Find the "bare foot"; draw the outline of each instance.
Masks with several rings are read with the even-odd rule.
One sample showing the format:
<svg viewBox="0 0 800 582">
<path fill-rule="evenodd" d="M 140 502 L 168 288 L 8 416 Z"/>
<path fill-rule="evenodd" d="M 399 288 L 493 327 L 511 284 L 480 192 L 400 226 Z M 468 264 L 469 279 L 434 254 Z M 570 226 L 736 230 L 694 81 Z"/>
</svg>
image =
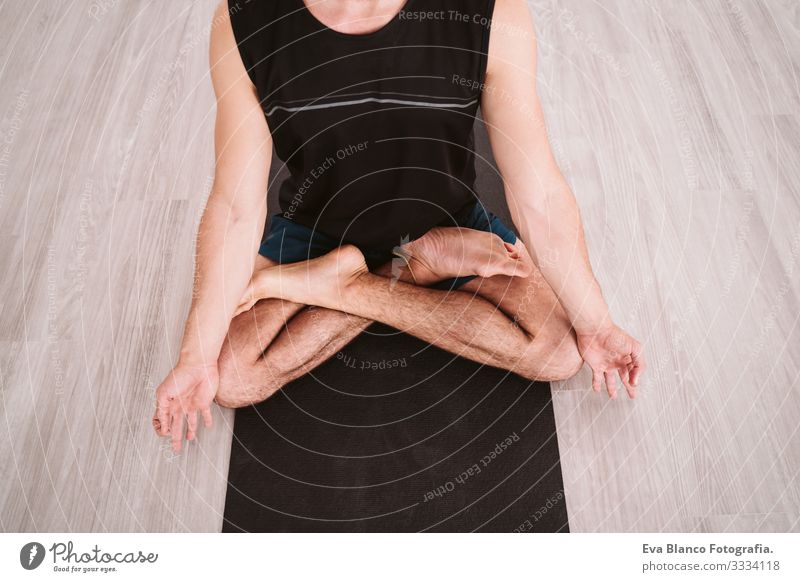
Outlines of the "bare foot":
<svg viewBox="0 0 800 582">
<path fill-rule="evenodd" d="M 349 285 L 368 270 L 363 254 L 353 245 L 344 245 L 321 257 L 306 261 L 269 267 L 258 271 L 254 274 L 236 314 L 249 310 L 258 300 L 270 298 L 276 298 L 303 304 L 335 309 L 339 303 L 339 299 Z"/>
<path fill-rule="evenodd" d="M 497 235 L 489 232 L 459 227 L 436 227 L 421 237 L 394 250 L 408 262 L 409 268 L 416 278 L 440 280 L 457 277 L 476 275 L 486 278 L 499 275 L 526 277 L 532 272 L 532 264 L 514 245 L 505 242 Z"/>
</svg>

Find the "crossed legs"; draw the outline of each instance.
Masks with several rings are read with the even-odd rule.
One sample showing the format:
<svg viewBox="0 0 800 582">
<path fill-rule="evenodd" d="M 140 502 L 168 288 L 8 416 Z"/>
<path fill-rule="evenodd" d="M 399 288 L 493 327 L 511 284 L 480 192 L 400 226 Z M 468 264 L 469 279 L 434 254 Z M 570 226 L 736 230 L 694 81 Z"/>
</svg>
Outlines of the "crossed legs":
<svg viewBox="0 0 800 582">
<path fill-rule="evenodd" d="M 370 274 L 359 251 L 347 245 L 317 259 L 281 266 L 259 256 L 257 270 L 266 298 L 233 319 L 219 360 L 220 382 L 216 400 L 223 407 L 237 408 L 265 400 L 287 383 L 308 372 L 338 352 L 375 320 L 399 329 L 453 353 L 492 366 L 503 368 L 533 380 L 558 380 L 572 377 L 583 364 L 568 320 L 555 295 L 533 263 L 520 240 L 515 247 L 527 277 L 502 274 L 477 278 L 453 292 L 425 288 L 440 278 L 434 265 L 421 265 L 412 269 L 393 269 L 388 264 Z"/>
</svg>

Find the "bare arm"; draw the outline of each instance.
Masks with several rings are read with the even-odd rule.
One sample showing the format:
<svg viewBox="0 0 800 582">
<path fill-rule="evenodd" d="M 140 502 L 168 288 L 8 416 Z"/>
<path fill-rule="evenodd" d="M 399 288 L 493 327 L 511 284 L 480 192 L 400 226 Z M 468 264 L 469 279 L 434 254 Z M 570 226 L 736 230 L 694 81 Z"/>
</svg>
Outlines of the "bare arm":
<svg viewBox="0 0 800 582">
<path fill-rule="evenodd" d="M 272 141 L 255 89 L 247 75 L 238 52 L 228 18 L 222 19 L 227 5 L 223 2 L 218 9 L 219 20 L 211 35 L 210 62 L 212 81 L 217 99 L 217 109 L 215 131 L 216 169 L 213 187 L 198 234 L 194 295 L 181 350 L 181 361 L 194 364 L 212 364 L 216 362 L 233 314 L 253 273 L 255 259 L 266 216 L 266 191 L 272 151 Z"/>
<path fill-rule="evenodd" d="M 233 34 L 227 9 L 227 1 L 217 7 L 210 38 L 210 64 L 212 81 L 217 100 L 215 131 L 216 168 L 213 186 L 198 232 L 193 298 L 186 324 L 178 363 L 157 390 L 157 408 L 153 424 L 160 435 L 171 435 L 174 450 L 179 451 L 182 443 L 184 417 L 188 422 L 187 440 L 192 440 L 196 433 L 198 411 L 202 413 L 207 427 L 211 424 L 210 406 L 218 387 L 217 361 L 234 312 L 251 278 L 266 215 L 266 192 L 272 148 L 271 136 L 254 87 L 243 66 Z"/>
<path fill-rule="evenodd" d="M 578 205 L 554 158 L 549 142 L 536 85 L 536 47 L 533 23 L 525 0 L 498 0 L 494 13 L 482 108 L 494 154 L 504 181 L 506 196 L 513 220 L 538 267 L 559 298 L 575 329 L 584 358 L 595 371 L 594 387 L 597 391 L 603 375 L 611 396 L 615 396 L 614 379 L 605 372 L 617 369 L 631 396 L 645 365 L 638 342 L 614 325 L 589 260 Z"/>
</svg>

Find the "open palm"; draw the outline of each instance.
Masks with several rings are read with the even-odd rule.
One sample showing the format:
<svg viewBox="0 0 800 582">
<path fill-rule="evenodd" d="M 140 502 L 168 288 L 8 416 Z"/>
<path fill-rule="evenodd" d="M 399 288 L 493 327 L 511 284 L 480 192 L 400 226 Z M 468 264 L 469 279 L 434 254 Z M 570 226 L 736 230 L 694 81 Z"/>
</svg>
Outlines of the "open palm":
<svg viewBox="0 0 800 582">
<path fill-rule="evenodd" d="M 184 420 L 187 424 L 186 438 L 190 441 L 196 437 L 198 422 L 198 411 L 202 414 L 205 426 L 209 428 L 212 424 L 212 417 L 210 407 L 217 391 L 219 380 L 217 365 L 201 366 L 191 366 L 179 363 L 168 375 L 156 391 L 156 410 L 153 420 L 154 429 L 161 436 L 170 435 L 174 452 L 180 452 L 184 434 Z"/>
<path fill-rule="evenodd" d="M 626 389 L 630 398 L 634 398 L 641 378 L 646 368 L 646 364 L 642 349 L 641 344 L 622 329 L 613 324 L 596 333 L 590 334 L 577 334 L 577 341 L 580 354 L 592 370 L 593 374 L 592 386 L 595 391 L 600 392 L 604 380 L 609 398 L 615 398 L 617 394 L 616 376 L 618 375 Z"/>
</svg>

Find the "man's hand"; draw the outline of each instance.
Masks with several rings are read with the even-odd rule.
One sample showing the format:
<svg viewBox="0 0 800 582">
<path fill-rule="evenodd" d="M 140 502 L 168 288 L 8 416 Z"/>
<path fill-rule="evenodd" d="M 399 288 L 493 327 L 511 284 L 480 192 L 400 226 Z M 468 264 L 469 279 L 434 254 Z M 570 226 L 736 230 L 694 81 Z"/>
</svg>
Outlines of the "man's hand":
<svg viewBox="0 0 800 582">
<path fill-rule="evenodd" d="M 630 398 L 634 398 L 641 378 L 646 368 L 646 364 L 641 345 L 637 340 L 615 325 L 611 324 L 595 333 L 577 333 L 578 349 L 585 362 L 590 366 L 593 372 L 593 389 L 599 393 L 604 379 L 610 399 L 616 398 L 616 374 L 618 374 Z"/>
<path fill-rule="evenodd" d="M 157 401 L 156 410 L 153 420 L 154 429 L 159 436 L 171 436 L 173 451 L 180 452 L 184 434 L 184 418 L 189 426 L 185 437 L 190 441 L 196 437 L 198 422 L 197 411 L 202 414 L 205 426 L 209 428 L 212 424 L 211 404 L 217 392 L 219 380 L 217 365 L 189 365 L 180 363 L 170 372 L 156 391 Z"/>
</svg>

